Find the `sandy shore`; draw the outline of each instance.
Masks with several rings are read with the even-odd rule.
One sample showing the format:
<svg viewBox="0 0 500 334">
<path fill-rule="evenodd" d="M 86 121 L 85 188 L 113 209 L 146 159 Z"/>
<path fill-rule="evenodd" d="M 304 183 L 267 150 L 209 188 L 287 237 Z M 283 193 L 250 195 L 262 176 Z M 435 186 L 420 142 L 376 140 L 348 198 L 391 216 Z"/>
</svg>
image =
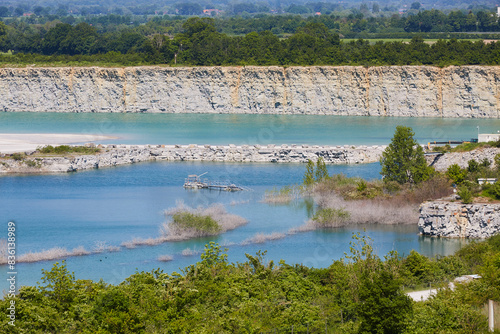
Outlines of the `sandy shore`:
<svg viewBox="0 0 500 334">
<path fill-rule="evenodd" d="M 35 150 L 38 146 L 72 144 L 115 139 L 116 137 L 109 136 L 88 134 L 84 135 L 80 134 L 0 134 L 0 153 L 11 153 L 29 151 Z"/>
</svg>

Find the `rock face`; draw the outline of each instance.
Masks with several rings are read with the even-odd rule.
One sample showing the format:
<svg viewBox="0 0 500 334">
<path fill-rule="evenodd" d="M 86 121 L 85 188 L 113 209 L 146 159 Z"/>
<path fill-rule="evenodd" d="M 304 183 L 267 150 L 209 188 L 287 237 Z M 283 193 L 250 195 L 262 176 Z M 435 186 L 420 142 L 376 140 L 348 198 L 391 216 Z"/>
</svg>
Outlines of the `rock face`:
<svg viewBox="0 0 500 334">
<path fill-rule="evenodd" d="M 494 159 L 497 154 L 500 154 L 500 148 L 488 147 L 490 148 L 479 148 L 471 151 L 465 152 L 459 152 L 447 153 L 443 155 L 437 156 L 431 156 L 428 162 L 433 167 L 438 171 L 445 172 L 450 165 L 457 164 L 462 168 L 467 168 L 469 160 L 475 160 L 480 164 L 485 158 L 490 162 L 492 167 L 495 166 L 495 161 Z"/>
<path fill-rule="evenodd" d="M 325 67 L 214 67 L 175 68 L 163 67 L 95 68 L 0 68 L 0 110 L 8 111 L 55 112 L 137 112 L 160 113 L 245 113 L 302 114 L 443 117 L 467 117 L 498 118 L 500 110 L 500 67 L 470 66 L 441 68 L 426 66 L 345 67 Z"/>
<path fill-rule="evenodd" d="M 0 163 L 0 173 L 34 173 L 57 172 L 70 172 L 87 169 L 107 167 L 146 161 L 205 161 L 228 162 L 263 162 L 292 163 L 305 163 L 310 159 L 315 161 L 321 156 L 328 164 L 346 164 L 369 163 L 379 161 L 385 146 L 311 146 L 283 145 L 251 146 L 245 145 L 241 146 L 231 145 L 226 146 L 172 145 L 139 145 L 135 146 L 123 145 L 102 145 L 101 153 L 94 155 L 85 155 L 70 157 L 44 157 L 34 158 L 29 156 L 23 160 L 3 159 Z"/>
<path fill-rule="evenodd" d="M 500 204 L 465 204 L 439 201 L 433 202 L 425 202 L 420 207 L 420 215 L 418 224 L 420 233 L 424 235 L 441 237 L 464 238 L 487 238 L 500 232 Z"/>
</svg>

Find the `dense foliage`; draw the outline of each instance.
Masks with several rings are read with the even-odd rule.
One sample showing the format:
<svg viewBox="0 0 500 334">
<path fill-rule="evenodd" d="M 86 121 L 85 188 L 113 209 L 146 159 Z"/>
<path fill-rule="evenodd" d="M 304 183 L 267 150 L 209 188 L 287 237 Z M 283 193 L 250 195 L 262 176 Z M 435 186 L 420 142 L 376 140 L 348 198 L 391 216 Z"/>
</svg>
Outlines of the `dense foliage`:
<svg viewBox="0 0 500 334">
<path fill-rule="evenodd" d="M 432 172 L 432 169 L 428 167 L 424 155 L 423 149 L 413 137 L 414 133 L 410 127 L 398 126 L 394 135 L 390 143 L 383 153 L 381 159 L 382 169 L 381 173 L 386 182 L 395 181 L 401 184 L 410 183 L 412 184 L 419 183 L 426 180 Z"/>
<path fill-rule="evenodd" d="M 85 22 L 73 24 L 56 21 L 40 25 L 14 21 L 7 25 L 0 22 L 0 56 L 0 64 L 27 64 L 72 65 L 77 64 L 130 65 L 153 64 L 188 65 L 192 66 L 211 65 L 386 65 L 432 64 L 441 66 L 471 64 L 498 64 L 500 60 L 500 42 L 485 43 L 481 40 L 474 41 L 451 39 L 438 41 L 432 44 L 427 43 L 419 36 L 413 34 L 410 42 L 392 40 L 373 43 L 362 39 L 347 42 L 340 39 L 340 34 L 344 31 L 334 17 L 332 23 L 326 18 L 305 19 L 298 17 L 271 16 L 261 19 L 241 20 L 237 18 L 225 20 L 217 20 L 210 18 L 190 18 L 184 21 L 176 20 L 152 21 L 134 28 L 107 29 Z M 240 29 L 235 36 L 231 29 L 225 29 L 225 24 L 234 28 L 242 24 L 248 24 L 247 28 Z M 275 23 L 291 26 L 285 29 L 273 27 Z M 351 22 L 346 29 L 350 31 L 356 25 Z M 281 38 L 277 34 L 284 34 L 286 38 Z"/>
<path fill-rule="evenodd" d="M 369 241 L 359 235 L 354 235 L 350 254 L 325 269 L 310 268 L 300 265 L 276 264 L 265 261 L 265 252 L 247 256 L 245 263 L 228 264 L 225 252 L 214 244 L 207 246 L 200 262 L 184 269 L 181 273 L 166 274 L 159 269 L 148 272 L 137 272 L 118 285 L 109 285 L 101 281 L 77 280 L 64 264 L 55 263 L 51 270 L 43 271 L 42 281 L 34 287 L 22 287 L 16 299 L 16 327 L 9 327 L 5 315 L 0 320 L 0 331 L 11 333 L 164 333 L 194 332 L 229 333 L 278 331 L 285 332 L 298 332 L 325 333 L 325 328 L 331 333 L 481 333 L 486 331 L 486 318 L 480 309 L 489 298 L 499 300 L 500 269 L 500 236 L 494 237 L 485 242 L 473 242 L 454 255 L 431 259 L 414 252 L 405 257 L 393 252 L 381 259 L 374 253 Z M 444 289 L 428 301 L 416 303 L 404 296 L 403 289 L 425 285 L 446 286 L 448 280 L 466 273 L 480 273 L 483 278 L 457 287 L 454 291 Z M 0 308 L 6 312 L 9 298 L 0 301 Z"/>
</svg>

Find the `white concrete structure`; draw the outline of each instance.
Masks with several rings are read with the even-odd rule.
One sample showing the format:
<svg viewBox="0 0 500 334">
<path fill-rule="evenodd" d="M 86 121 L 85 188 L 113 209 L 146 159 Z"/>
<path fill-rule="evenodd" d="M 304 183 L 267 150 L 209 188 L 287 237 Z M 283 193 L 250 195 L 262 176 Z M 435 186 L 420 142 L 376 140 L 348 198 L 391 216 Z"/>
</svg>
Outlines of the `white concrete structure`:
<svg viewBox="0 0 500 334">
<path fill-rule="evenodd" d="M 483 142 L 496 141 L 500 140 L 500 133 L 495 133 L 497 134 L 479 134 L 478 137 L 478 142 Z"/>
</svg>

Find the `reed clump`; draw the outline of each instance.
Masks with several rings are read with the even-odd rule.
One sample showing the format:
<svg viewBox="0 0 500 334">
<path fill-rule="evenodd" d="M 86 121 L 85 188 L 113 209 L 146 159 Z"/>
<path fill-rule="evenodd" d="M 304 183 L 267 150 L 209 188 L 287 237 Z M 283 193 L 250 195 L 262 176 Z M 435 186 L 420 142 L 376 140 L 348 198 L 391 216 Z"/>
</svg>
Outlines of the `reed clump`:
<svg viewBox="0 0 500 334">
<path fill-rule="evenodd" d="M 242 241 L 240 245 L 245 246 L 245 245 L 254 244 L 260 244 L 269 241 L 277 240 L 285 238 L 287 234 L 285 233 L 274 232 L 270 234 L 258 233 L 251 237 Z"/>
<path fill-rule="evenodd" d="M 303 190 L 300 186 L 285 186 L 281 188 L 275 187 L 271 190 L 266 191 L 263 198 L 262 202 L 270 204 L 288 204 L 293 201 L 298 199 L 302 196 Z"/>
<path fill-rule="evenodd" d="M 217 235 L 236 228 L 247 223 L 247 220 L 242 217 L 228 213 L 222 204 L 215 204 L 205 208 L 201 207 L 194 209 L 187 206 L 183 203 L 179 202 L 176 207 L 165 211 L 165 216 L 169 218 L 169 221 L 163 224 L 160 229 L 160 236 L 166 240 L 180 240 L 199 237 Z"/>
<path fill-rule="evenodd" d="M 312 228 L 337 227 L 345 226 L 349 224 L 412 224 L 418 220 L 418 209 L 421 202 L 442 198 L 453 193 L 449 179 L 441 175 L 437 175 L 417 185 L 403 185 L 393 182 L 385 182 L 380 180 L 368 181 L 358 178 L 349 178 L 344 175 L 339 174 L 316 184 L 312 191 L 312 195 L 319 209 L 304 228 L 308 229 Z"/>
<path fill-rule="evenodd" d="M 173 256 L 171 255 L 162 255 L 158 256 L 157 260 L 161 262 L 168 262 L 173 260 Z"/>
<path fill-rule="evenodd" d="M 54 260 L 68 257 L 77 256 L 82 256 L 91 254 L 91 252 L 86 250 L 83 246 L 79 246 L 70 251 L 69 252 L 66 248 L 56 247 L 38 252 L 29 252 L 22 255 L 17 258 L 17 262 L 22 263 L 28 263 Z"/>
</svg>

